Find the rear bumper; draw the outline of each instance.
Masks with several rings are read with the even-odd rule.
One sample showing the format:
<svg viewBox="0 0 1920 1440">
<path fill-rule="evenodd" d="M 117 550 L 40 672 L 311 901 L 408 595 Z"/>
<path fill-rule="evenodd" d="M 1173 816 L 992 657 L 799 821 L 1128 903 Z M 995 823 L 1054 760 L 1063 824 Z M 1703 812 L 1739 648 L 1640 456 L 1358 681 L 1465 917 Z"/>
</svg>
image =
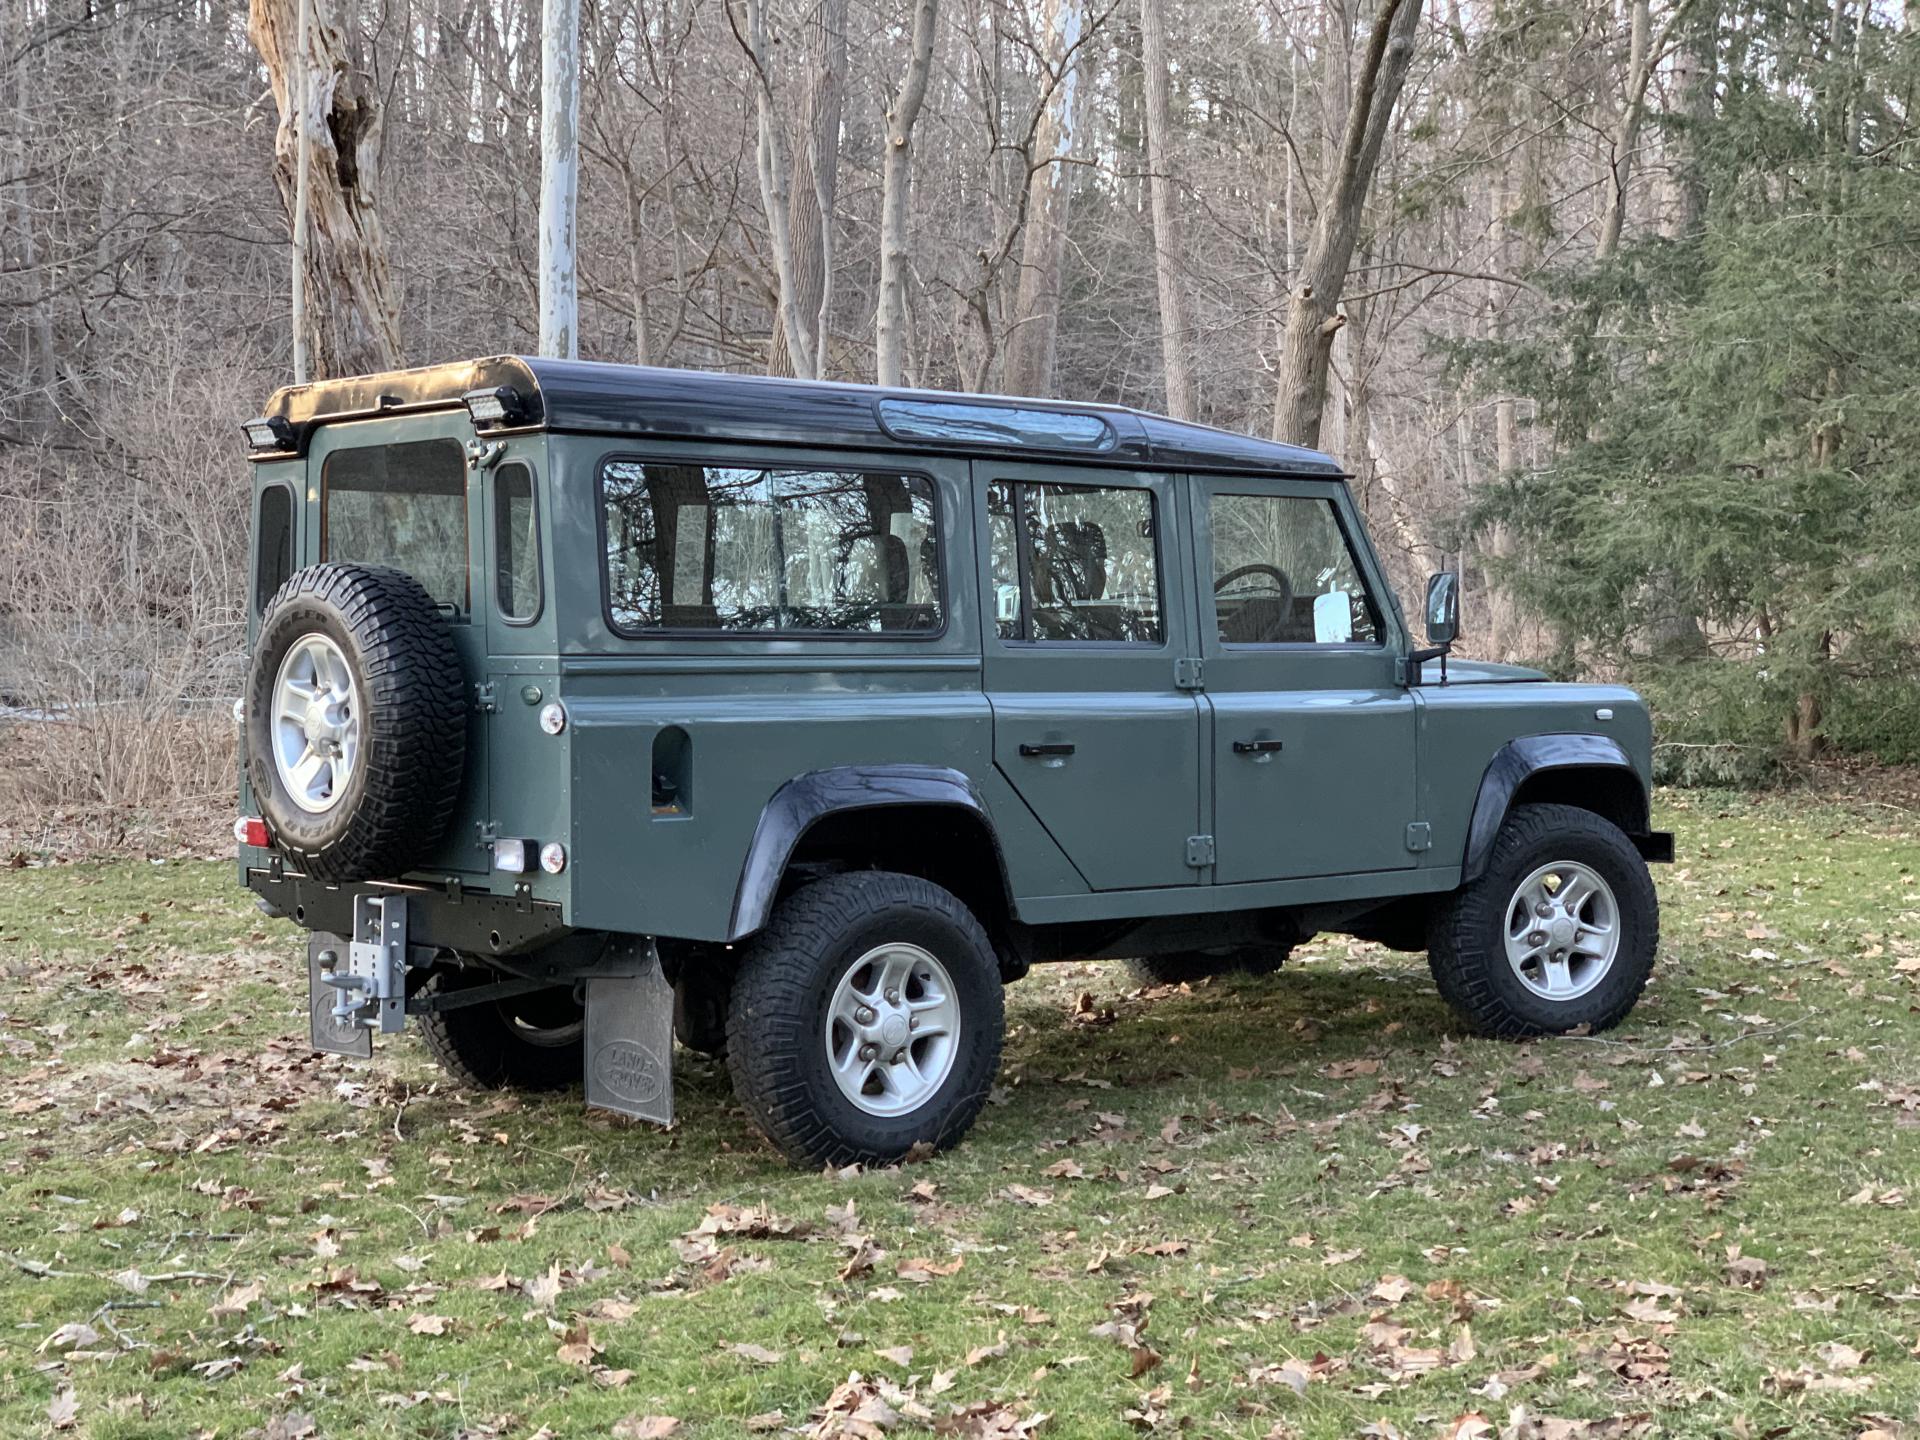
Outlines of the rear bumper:
<svg viewBox="0 0 1920 1440">
<path fill-rule="evenodd" d="M 1674 835 L 1670 832 L 1648 832 L 1630 837 L 1642 857 L 1649 863 L 1673 863 L 1675 856 Z"/>
<path fill-rule="evenodd" d="M 408 912 L 410 943 L 483 957 L 520 955 L 538 950 L 569 932 L 558 904 L 521 897 L 489 895 L 452 886 L 390 883 L 326 884 L 289 870 L 247 867 L 244 880 L 270 914 L 291 919 L 305 929 L 349 936 L 353 930 L 353 904 L 356 894 L 409 894 Z"/>
</svg>

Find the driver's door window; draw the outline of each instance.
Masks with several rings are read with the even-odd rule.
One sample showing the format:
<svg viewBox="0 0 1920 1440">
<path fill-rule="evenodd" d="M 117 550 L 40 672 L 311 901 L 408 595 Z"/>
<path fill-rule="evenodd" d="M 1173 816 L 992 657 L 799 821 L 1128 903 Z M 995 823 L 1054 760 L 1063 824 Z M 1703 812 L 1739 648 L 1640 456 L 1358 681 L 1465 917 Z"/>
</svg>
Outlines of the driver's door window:
<svg viewBox="0 0 1920 1440">
<path fill-rule="evenodd" d="M 1210 504 L 1214 601 L 1219 641 L 1224 645 L 1378 645 L 1383 633 L 1379 612 L 1366 588 L 1331 501 L 1317 497 L 1214 494 Z"/>
</svg>

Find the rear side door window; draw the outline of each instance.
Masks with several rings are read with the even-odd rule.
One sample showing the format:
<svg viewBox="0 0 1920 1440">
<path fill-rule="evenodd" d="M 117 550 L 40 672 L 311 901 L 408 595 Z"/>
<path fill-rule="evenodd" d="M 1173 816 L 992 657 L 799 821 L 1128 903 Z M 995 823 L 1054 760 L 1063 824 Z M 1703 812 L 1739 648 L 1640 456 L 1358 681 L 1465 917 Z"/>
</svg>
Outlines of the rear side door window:
<svg viewBox="0 0 1920 1440">
<path fill-rule="evenodd" d="M 1153 493 L 1143 488 L 1028 482 L 994 481 L 988 492 L 989 545 L 997 635 L 1004 640 L 1044 643 L 1103 643 L 1161 645 L 1165 639 Z"/>
<path fill-rule="evenodd" d="M 454 439 L 435 439 L 340 449 L 326 457 L 322 480 L 322 559 L 395 567 L 417 578 L 435 601 L 463 615 L 469 610 L 467 469 L 460 444 Z"/>
</svg>

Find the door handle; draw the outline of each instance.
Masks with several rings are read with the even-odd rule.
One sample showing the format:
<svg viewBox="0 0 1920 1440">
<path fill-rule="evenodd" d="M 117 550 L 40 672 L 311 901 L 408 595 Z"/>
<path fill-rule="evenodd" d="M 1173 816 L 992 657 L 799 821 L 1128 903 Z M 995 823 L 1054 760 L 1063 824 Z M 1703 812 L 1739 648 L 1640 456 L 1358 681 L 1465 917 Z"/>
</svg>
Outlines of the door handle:
<svg viewBox="0 0 1920 1440">
<path fill-rule="evenodd" d="M 1075 753 L 1075 747 L 1072 743 L 1054 742 L 1035 744 L 1022 742 L 1018 748 L 1019 754 L 1024 757 L 1070 756 Z"/>
<path fill-rule="evenodd" d="M 1281 752 L 1283 748 L 1283 741 L 1276 739 L 1264 740 L 1235 740 L 1232 744 L 1232 749 L 1235 754 L 1268 754 Z"/>
</svg>

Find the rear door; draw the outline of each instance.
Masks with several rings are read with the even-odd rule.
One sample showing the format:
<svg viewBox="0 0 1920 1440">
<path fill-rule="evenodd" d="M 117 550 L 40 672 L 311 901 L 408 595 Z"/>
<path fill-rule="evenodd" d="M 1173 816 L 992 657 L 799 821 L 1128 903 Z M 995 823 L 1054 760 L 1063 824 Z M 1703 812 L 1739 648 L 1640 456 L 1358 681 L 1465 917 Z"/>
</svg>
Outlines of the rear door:
<svg viewBox="0 0 1920 1440">
<path fill-rule="evenodd" d="M 467 466 L 464 443 L 473 433 L 464 410 L 445 414 L 329 425 L 321 429 L 310 447 L 308 475 L 315 520 L 307 526 L 306 563 L 332 560 L 390 566 L 405 571 L 423 584 L 450 626 L 465 674 L 469 716 L 466 765 L 460 805 L 441 850 L 422 870 L 488 874 L 489 853 L 479 842 L 479 828 L 489 816 L 486 718 L 475 704 L 474 686 L 487 672 L 486 610 L 489 591 L 482 495 Z"/>
<path fill-rule="evenodd" d="M 1403 869 L 1415 864 L 1420 834 L 1408 829 L 1415 816 L 1415 700 L 1395 675 L 1402 644 L 1396 616 L 1365 546 L 1355 543 L 1359 525 L 1343 485 L 1258 478 L 1195 478 L 1191 494 L 1206 695 L 1213 719 L 1209 759 L 1217 846 L 1216 884 Z"/>
<path fill-rule="evenodd" d="M 1189 589 L 1182 546 L 1168 542 L 1178 491 L 1173 476 L 977 461 L 973 468 L 983 592 L 983 677 L 993 711 L 995 764 L 1094 891 L 1196 884 L 1201 871 L 1189 863 L 1188 839 L 1197 836 L 1201 779 L 1196 695 L 1176 685 L 1176 656 L 1191 655 Z"/>
</svg>

